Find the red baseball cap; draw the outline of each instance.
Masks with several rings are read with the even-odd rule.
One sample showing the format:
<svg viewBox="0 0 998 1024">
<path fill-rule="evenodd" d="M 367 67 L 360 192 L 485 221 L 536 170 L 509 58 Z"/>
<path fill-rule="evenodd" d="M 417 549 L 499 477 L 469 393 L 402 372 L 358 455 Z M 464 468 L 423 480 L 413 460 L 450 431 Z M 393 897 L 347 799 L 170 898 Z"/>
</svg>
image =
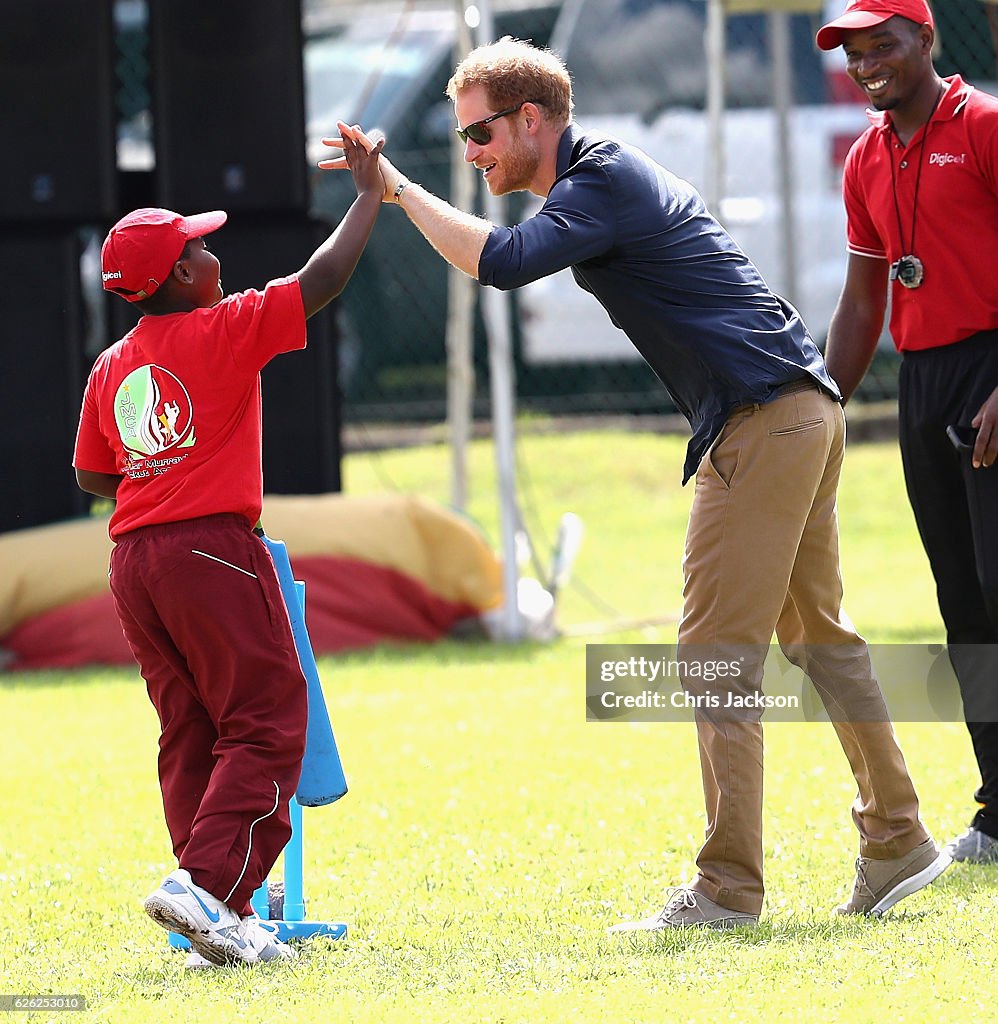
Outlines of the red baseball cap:
<svg viewBox="0 0 998 1024">
<path fill-rule="evenodd" d="M 185 217 L 172 211 L 159 208 L 142 208 L 129 213 L 112 227 L 103 244 L 101 253 L 103 287 L 132 302 L 148 299 L 167 278 L 189 240 L 202 237 L 221 228 L 226 223 L 227 215 L 224 211 L 214 211 Z"/>
<path fill-rule="evenodd" d="M 831 50 L 841 45 L 845 34 L 850 31 L 874 27 L 895 16 L 901 16 L 920 25 L 927 23 L 934 28 L 934 20 L 926 0 L 849 0 L 846 9 L 842 15 L 825 25 L 817 32 L 816 41 L 818 47 L 823 50 Z"/>
</svg>

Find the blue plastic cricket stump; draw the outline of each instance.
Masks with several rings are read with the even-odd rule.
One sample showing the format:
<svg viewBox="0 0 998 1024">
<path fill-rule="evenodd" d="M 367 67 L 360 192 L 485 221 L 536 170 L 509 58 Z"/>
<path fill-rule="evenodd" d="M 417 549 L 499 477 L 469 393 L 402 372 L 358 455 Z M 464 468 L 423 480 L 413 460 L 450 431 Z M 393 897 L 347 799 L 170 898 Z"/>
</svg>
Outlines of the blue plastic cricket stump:
<svg viewBox="0 0 998 1024">
<path fill-rule="evenodd" d="M 266 880 L 251 897 L 251 906 L 259 917 L 274 924 L 281 941 L 308 939 L 317 936 L 339 939 L 347 935 L 347 925 L 342 922 L 305 921 L 305 904 L 303 888 L 303 836 L 302 801 L 311 806 L 330 803 L 345 795 L 347 787 L 321 688 L 313 652 L 305 623 L 305 583 L 294 580 L 286 547 L 283 542 L 260 536 L 272 555 L 291 622 L 292 630 L 302 669 L 307 681 L 309 714 L 305 757 L 297 795 L 290 798 L 289 807 L 292 834 L 283 852 L 284 866 L 283 906 L 278 898 L 272 899 L 270 879 Z M 186 938 L 170 931 L 169 942 L 175 949 L 190 949 L 190 944 Z M 272 906 L 281 913 L 279 918 L 271 918 Z"/>
<path fill-rule="evenodd" d="M 283 853 L 284 863 L 284 898 L 281 918 L 272 920 L 282 941 L 307 939 L 320 936 L 336 939 L 345 938 L 348 929 L 345 922 L 305 921 L 305 904 L 303 890 L 303 848 L 302 807 L 293 796 L 289 806 L 292 830 L 292 835 Z M 268 879 L 259 887 L 251 898 L 251 905 L 258 916 L 264 920 L 271 920 L 270 884 Z M 178 949 L 190 949 L 188 939 L 170 931 L 169 936 L 170 945 Z"/>
</svg>

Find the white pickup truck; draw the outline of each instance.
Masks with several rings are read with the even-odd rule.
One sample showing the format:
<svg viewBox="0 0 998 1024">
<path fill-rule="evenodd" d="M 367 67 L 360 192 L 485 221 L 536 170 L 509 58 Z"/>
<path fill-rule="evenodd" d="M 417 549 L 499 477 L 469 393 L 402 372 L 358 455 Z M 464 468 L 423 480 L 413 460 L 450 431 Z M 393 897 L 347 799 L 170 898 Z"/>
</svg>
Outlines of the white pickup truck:
<svg viewBox="0 0 998 1024">
<path fill-rule="evenodd" d="M 842 53 L 821 55 L 813 45 L 813 18 L 795 18 L 793 43 L 794 77 L 805 99 L 824 99 L 835 90 L 851 102 L 795 102 L 788 114 L 793 189 L 792 218 L 796 255 L 796 288 L 790 288 L 784 260 L 783 209 L 776 114 L 769 104 L 769 68 L 764 17 L 731 19 L 728 31 L 728 107 L 723 118 L 725 176 L 720 204 L 714 211 L 772 288 L 797 306 L 818 343 L 822 343 L 844 279 L 846 261 L 845 218 L 840 188 L 842 163 L 850 145 L 868 125 L 860 90 L 827 89 L 826 77 L 839 75 Z M 568 0 L 551 43 L 565 58 L 575 81 L 576 118 L 587 129 L 602 130 L 644 150 L 664 166 L 705 192 L 710 168 L 709 123 L 703 104 L 706 76 L 703 43 L 705 5 L 702 0 Z M 520 289 L 518 297 L 523 359 L 530 364 L 640 359 L 638 353 L 566 271 Z"/>
</svg>

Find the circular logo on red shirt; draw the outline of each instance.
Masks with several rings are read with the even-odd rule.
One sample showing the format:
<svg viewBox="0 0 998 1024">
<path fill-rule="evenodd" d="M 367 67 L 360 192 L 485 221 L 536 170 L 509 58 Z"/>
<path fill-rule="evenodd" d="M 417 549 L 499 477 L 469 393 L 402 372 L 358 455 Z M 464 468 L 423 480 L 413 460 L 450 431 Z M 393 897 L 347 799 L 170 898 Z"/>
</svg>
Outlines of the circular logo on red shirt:
<svg viewBox="0 0 998 1024">
<path fill-rule="evenodd" d="M 169 371 L 157 365 L 147 365 L 131 372 L 118 387 L 114 401 L 115 420 L 122 443 L 127 453 L 136 461 L 158 456 L 180 447 L 191 447 L 195 441 L 192 403 L 189 394 L 181 381 Z"/>
</svg>

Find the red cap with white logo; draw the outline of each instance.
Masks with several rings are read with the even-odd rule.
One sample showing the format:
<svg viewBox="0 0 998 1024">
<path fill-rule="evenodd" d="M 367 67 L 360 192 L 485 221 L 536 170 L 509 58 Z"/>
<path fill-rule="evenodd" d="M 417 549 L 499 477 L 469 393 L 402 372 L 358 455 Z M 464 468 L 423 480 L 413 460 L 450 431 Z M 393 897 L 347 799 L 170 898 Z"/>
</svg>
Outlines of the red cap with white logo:
<svg viewBox="0 0 998 1024">
<path fill-rule="evenodd" d="M 816 42 L 821 50 L 831 50 L 842 44 L 844 36 L 847 32 L 874 27 L 895 16 L 903 17 L 920 25 L 928 24 L 934 28 L 934 19 L 926 0 L 850 0 L 843 14 L 821 28 L 817 33 Z"/>
<path fill-rule="evenodd" d="M 224 211 L 214 211 L 185 217 L 175 212 L 159 208 L 143 208 L 134 211 L 117 222 L 107 235 L 101 250 L 103 287 L 132 302 L 141 301 L 153 295 L 169 275 L 188 241 L 204 236 L 219 229 L 226 223 L 227 215 Z"/>
</svg>

